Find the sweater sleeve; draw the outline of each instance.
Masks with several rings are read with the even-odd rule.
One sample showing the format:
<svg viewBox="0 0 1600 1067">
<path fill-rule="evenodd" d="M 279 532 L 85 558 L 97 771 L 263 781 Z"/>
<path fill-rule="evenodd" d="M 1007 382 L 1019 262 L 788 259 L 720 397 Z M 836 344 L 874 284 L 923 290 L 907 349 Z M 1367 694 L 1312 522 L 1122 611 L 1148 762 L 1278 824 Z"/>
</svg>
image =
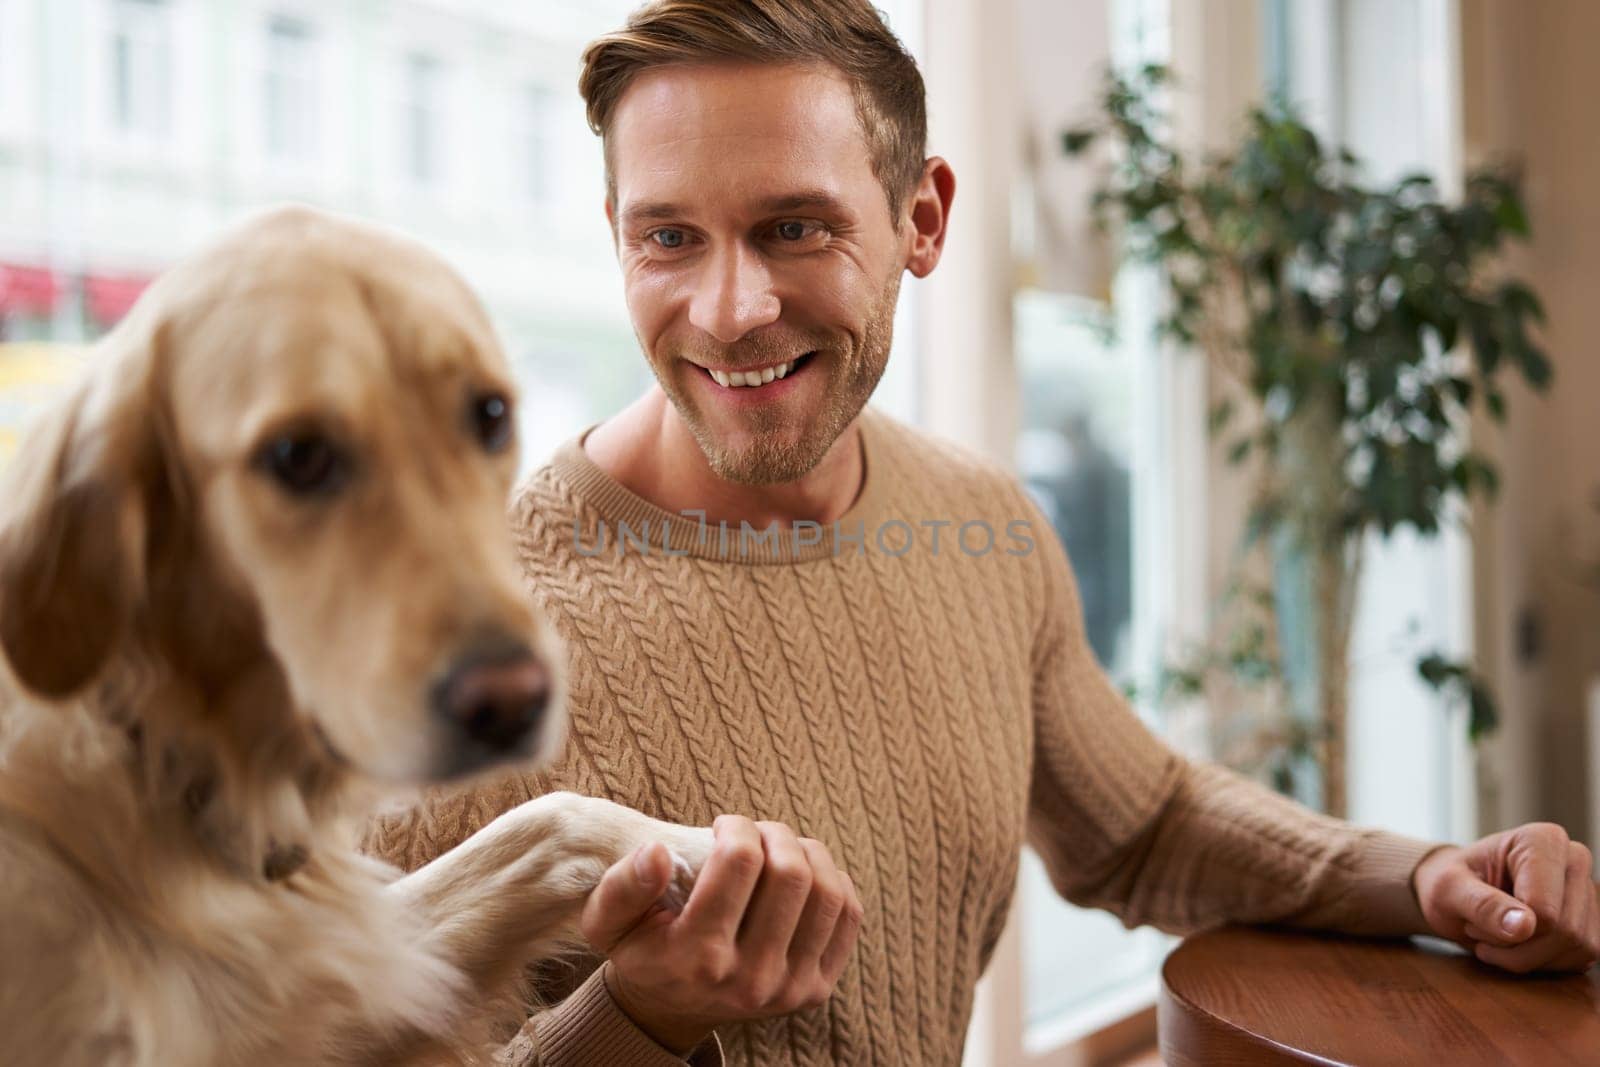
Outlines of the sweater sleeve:
<svg viewBox="0 0 1600 1067">
<path fill-rule="evenodd" d="M 1218 766 L 1190 762 L 1168 748 L 1144 726 L 1100 668 L 1087 642 L 1074 581 L 1063 549 L 1054 536 L 1039 538 L 1043 603 L 1033 650 L 1033 761 L 1028 834 L 1059 892 L 1074 903 L 1112 911 L 1129 927 L 1149 923 L 1180 934 L 1232 922 L 1270 923 L 1371 935 L 1400 935 L 1427 932 L 1410 881 L 1416 866 L 1435 845 L 1322 816 Z M 1041 515 L 1035 528 L 1051 529 Z"/>
<path fill-rule="evenodd" d="M 587 1067 L 598 1064 L 635 1067 L 722 1067 L 724 1060 L 720 1041 L 714 1032 L 684 1058 L 677 1057 L 649 1038 L 619 1009 L 604 983 L 603 968 L 598 968 L 578 989 L 554 1007 L 531 1018 L 502 1052 L 498 1061 L 508 1067 Z"/>
<path fill-rule="evenodd" d="M 512 1040 L 498 1050 L 495 1061 L 508 1067 L 661 1067 L 722 1067 L 724 1060 L 719 1038 L 714 1034 L 684 1058 L 670 1053 L 639 1028 L 616 1004 L 605 985 L 602 966 L 572 992 L 553 1003 L 550 989 L 534 988 L 533 1000 L 547 1006 L 527 1020 Z M 373 820 L 365 836 L 363 850 L 409 872 L 449 850 L 504 811 L 560 785 L 541 775 L 515 775 L 471 788 L 431 790 L 412 808 Z"/>
</svg>

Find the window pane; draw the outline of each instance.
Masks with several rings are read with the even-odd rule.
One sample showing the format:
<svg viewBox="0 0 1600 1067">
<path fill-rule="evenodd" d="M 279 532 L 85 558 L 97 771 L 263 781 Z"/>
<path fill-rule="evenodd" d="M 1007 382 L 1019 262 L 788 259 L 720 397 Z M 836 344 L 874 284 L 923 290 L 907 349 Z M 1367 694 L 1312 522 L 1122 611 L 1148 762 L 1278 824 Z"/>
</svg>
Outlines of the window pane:
<svg viewBox="0 0 1600 1067">
<path fill-rule="evenodd" d="M 144 138 L 163 138 L 169 129 L 171 81 L 170 13 L 163 0 L 115 0 L 111 48 L 111 111 L 115 128 L 124 133 Z"/>
<path fill-rule="evenodd" d="M 407 173 L 420 185 L 432 184 L 438 177 L 439 161 L 440 87 L 441 75 L 440 64 L 434 57 L 421 53 L 412 53 L 407 58 L 405 73 L 405 114 L 407 145 Z"/>
<path fill-rule="evenodd" d="M 1080 298 L 1028 291 L 1016 298 L 1014 324 L 1023 409 L 1017 458 L 1019 471 L 1067 549 L 1079 590 L 1087 637 L 1098 659 L 1115 681 L 1125 683 L 1136 673 L 1136 626 L 1151 624 L 1134 616 L 1135 494 L 1159 491 L 1162 471 L 1136 467 L 1134 458 L 1157 450 L 1136 449 L 1136 436 L 1159 434 L 1157 398 L 1136 391 L 1140 361 L 1149 358 L 1136 327 L 1114 333 L 1105 306 Z M 1149 978 L 1161 958 L 1168 940 L 1154 930 L 1128 931 L 1110 914 L 1073 907 L 1059 898 L 1036 857 L 1029 853 L 1023 866 L 1021 903 L 1024 919 L 1025 1017 L 1030 1028 L 1057 1022 L 1101 996 Z M 1162 576 L 1148 573 L 1158 561 L 1146 561 L 1144 578 L 1161 583 Z"/>
<path fill-rule="evenodd" d="M 552 192 L 553 146 L 554 93 L 544 85 L 529 86 L 524 99 L 521 114 L 523 122 L 521 172 L 518 187 L 525 192 L 528 200 L 536 204 L 543 204 L 549 201 Z"/>
<path fill-rule="evenodd" d="M 1029 849 L 1024 855 L 1021 876 L 1021 905 L 1026 911 L 1028 927 L 1024 943 L 1024 971 L 1027 993 L 1024 1019 L 1029 1030 L 1037 1031 L 1062 1021 L 1101 998 L 1148 980 L 1162 961 L 1172 939 L 1151 928 L 1129 931 L 1108 912 L 1075 907 L 1060 900 L 1037 855 Z"/>
<path fill-rule="evenodd" d="M 265 113 L 265 138 L 268 155 L 282 159 L 305 160 L 313 153 L 316 88 L 314 72 L 313 34 L 310 26 L 296 19 L 276 15 L 268 23 L 263 90 Z"/>
</svg>

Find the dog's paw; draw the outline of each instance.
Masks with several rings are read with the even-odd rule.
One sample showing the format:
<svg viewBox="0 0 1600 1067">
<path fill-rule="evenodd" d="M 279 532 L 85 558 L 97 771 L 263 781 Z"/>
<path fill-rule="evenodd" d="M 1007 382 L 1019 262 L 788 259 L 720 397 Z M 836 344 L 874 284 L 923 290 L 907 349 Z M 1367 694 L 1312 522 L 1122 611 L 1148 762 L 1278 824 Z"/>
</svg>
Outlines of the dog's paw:
<svg viewBox="0 0 1600 1067">
<path fill-rule="evenodd" d="M 670 912 L 681 912 L 708 857 L 714 838 L 711 830 L 691 828 L 675 827 L 672 836 L 665 842 L 673 865 L 672 877 L 657 904 Z"/>
</svg>

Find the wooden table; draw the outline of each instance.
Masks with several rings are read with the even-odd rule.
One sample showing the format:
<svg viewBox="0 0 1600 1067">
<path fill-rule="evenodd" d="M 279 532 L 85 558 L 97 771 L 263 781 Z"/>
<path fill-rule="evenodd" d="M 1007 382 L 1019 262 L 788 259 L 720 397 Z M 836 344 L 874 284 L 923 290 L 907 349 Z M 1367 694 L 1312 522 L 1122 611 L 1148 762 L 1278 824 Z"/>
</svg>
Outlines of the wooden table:
<svg viewBox="0 0 1600 1067">
<path fill-rule="evenodd" d="M 1158 1012 L 1161 1052 L 1169 1066 L 1271 1064 L 1442 1065 L 1446 1067 L 1600 1065 L 1600 967 L 1581 976 L 1517 977 L 1484 966 L 1452 944 L 1431 939 L 1385 943 L 1265 930 L 1232 928 L 1189 938 L 1165 962 Z"/>
</svg>

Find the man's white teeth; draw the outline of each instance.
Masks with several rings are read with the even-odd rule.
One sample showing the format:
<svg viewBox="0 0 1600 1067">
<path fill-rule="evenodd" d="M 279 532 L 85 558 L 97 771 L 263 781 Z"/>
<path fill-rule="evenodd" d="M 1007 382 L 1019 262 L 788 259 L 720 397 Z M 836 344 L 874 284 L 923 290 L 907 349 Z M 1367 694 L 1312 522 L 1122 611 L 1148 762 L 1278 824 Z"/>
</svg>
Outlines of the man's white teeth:
<svg viewBox="0 0 1600 1067">
<path fill-rule="evenodd" d="M 708 369 L 708 372 L 718 384 L 727 387 L 758 387 L 774 380 L 783 378 L 792 370 L 794 361 L 788 361 L 781 364 L 756 371 L 743 371 L 725 372 Z"/>
</svg>

